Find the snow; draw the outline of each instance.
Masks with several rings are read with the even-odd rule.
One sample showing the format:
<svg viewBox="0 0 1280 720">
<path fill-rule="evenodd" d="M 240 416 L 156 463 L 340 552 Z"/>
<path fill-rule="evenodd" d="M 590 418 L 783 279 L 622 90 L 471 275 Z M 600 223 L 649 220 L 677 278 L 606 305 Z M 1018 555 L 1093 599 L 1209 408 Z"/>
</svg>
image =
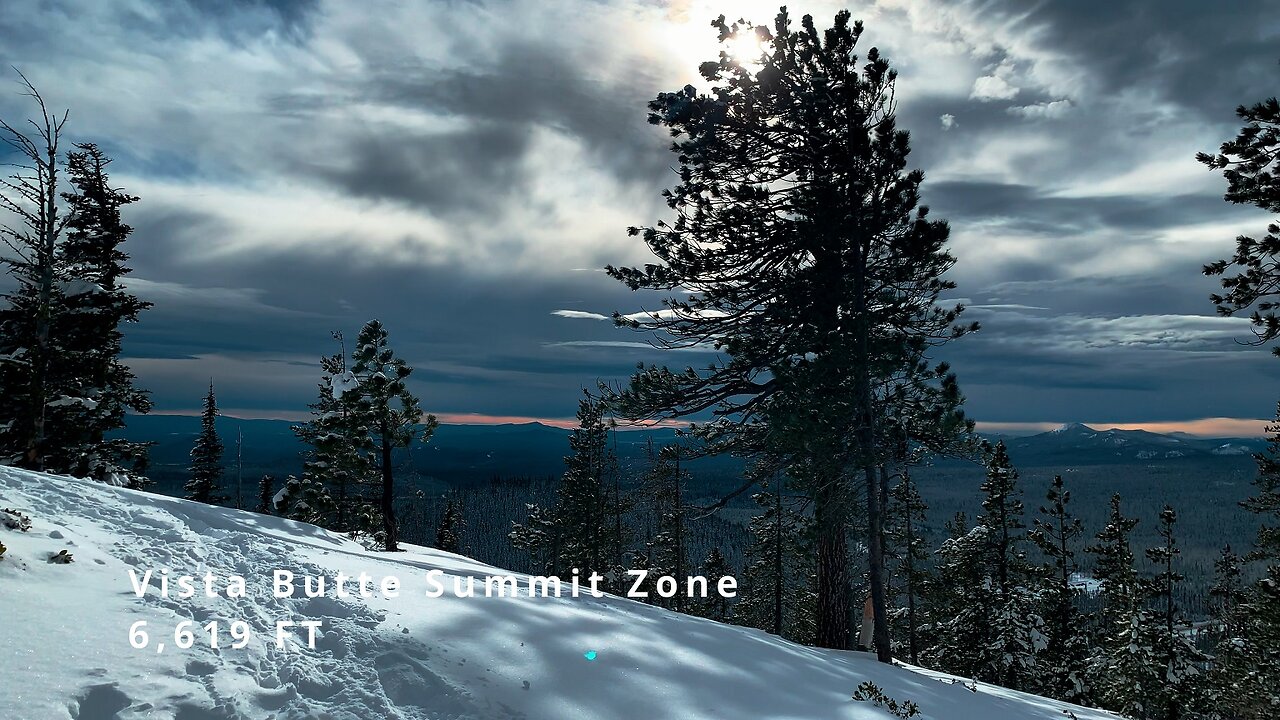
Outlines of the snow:
<svg viewBox="0 0 1280 720">
<path fill-rule="evenodd" d="M 1115 716 L 913 668 L 882 665 L 866 653 L 829 651 L 797 646 L 765 633 L 692 618 L 615 597 L 426 598 L 425 573 L 439 568 L 449 587 L 455 578 L 507 573 L 465 557 L 415 546 L 395 555 L 366 551 L 355 542 L 302 523 L 92 483 L 0 467 L 0 506 L 21 509 L 34 520 L 30 532 L 0 530 L 8 552 L 0 563 L 0 617 L 5 620 L 0 655 L 0 713 L 25 718 L 333 718 L 591 720 L 669 719 L 888 720 L 886 711 L 850 697 L 861 682 L 872 681 L 894 700 L 917 702 L 923 720 L 1059 720 L 1071 713 L 1080 720 L 1115 720 Z M 387 575 L 401 579 L 400 597 L 302 597 L 274 597 L 271 578 L 276 568 L 307 576 L 368 573 L 375 589 Z M 276 620 L 322 620 L 314 650 L 301 645 L 303 631 L 283 650 L 275 645 Z M 201 576 L 208 570 L 217 578 L 214 597 L 206 597 L 199 579 L 194 597 L 179 599 L 172 578 L 182 574 Z M 232 649 L 225 627 L 238 619 L 248 623 L 253 637 L 243 649 Z M 196 620 L 194 646 L 178 650 L 173 630 L 184 620 Z M 130 647 L 129 628 L 145 620 L 150 643 L 144 650 Z M 131 583 L 129 571 L 154 570 L 150 587 L 138 598 Z M 216 619 L 224 629 L 221 649 L 213 650 L 201 626 Z M 248 597 L 228 597 L 223 578 L 244 576 Z M 157 575 L 167 567 L 171 579 L 169 596 L 159 594 Z M 47 561 L 61 549 L 74 555 L 66 566 Z"/>
<path fill-rule="evenodd" d="M 341 400 L 344 394 L 348 391 L 357 387 L 359 383 L 352 372 L 348 371 L 331 379 L 331 389 L 332 397 L 336 400 Z"/>
<path fill-rule="evenodd" d="M 105 292 L 101 286 L 92 282 L 80 279 L 58 283 L 63 294 L 68 297 Z"/>
</svg>

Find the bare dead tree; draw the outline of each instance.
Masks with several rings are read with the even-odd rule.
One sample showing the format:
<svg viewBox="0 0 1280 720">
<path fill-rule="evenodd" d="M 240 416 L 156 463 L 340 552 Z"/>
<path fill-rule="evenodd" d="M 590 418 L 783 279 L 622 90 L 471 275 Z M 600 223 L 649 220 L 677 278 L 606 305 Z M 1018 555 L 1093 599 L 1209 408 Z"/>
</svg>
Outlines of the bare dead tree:
<svg viewBox="0 0 1280 720">
<path fill-rule="evenodd" d="M 19 293 L 28 295 L 35 304 L 33 346 L 26 348 L 21 357 L 9 359 L 27 365 L 31 380 L 26 402 L 28 410 L 21 415 L 23 427 L 12 428 L 19 440 L 16 446 L 22 452 L 18 463 L 35 471 L 43 469 L 41 446 L 45 436 L 45 416 L 48 399 L 50 357 L 53 351 L 50 331 L 57 301 L 55 260 L 58 241 L 71 218 L 61 213 L 59 206 L 59 142 L 70 111 L 64 111 L 60 116 L 50 110 L 44 99 L 28 78 L 15 68 L 21 80 L 23 94 L 33 99 L 39 110 L 38 117 L 26 120 L 33 130 L 26 133 L 0 118 L 5 143 L 18 152 L 19 160 L 10 164 L 13 172 L 0 180 L 0 206 L 11 218 L 0 226 L 0 236 L 11 255 L 0 258 L 9 274 L 19 282 Z"/>
</svg>

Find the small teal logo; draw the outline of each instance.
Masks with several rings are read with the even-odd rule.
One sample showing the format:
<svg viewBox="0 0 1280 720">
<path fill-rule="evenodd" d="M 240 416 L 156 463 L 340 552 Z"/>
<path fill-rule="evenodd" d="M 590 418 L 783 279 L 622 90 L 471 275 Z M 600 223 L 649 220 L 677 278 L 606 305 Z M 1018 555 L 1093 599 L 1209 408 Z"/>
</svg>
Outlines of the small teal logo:
<svg viewBox="0 0 1280 720">
<path fill-rule="evenodd" d="M 589 661 L 594 661 L 597 656 L 597 652 L 594 650 L 589 650 L 584 653 L 585 659 Z"/>
</svg>

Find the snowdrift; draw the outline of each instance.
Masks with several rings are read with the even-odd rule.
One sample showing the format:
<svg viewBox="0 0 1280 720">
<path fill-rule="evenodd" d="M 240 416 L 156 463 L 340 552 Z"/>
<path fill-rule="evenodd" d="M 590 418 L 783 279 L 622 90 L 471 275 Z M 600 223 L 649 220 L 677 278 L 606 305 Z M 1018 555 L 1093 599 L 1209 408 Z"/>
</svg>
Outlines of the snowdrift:
<svg viewBox="0 0 1280 720">
<path fill-rule="evenodd" d="M 417 547 L 395 555 L 377 553 L 314 526 L 83 481 L 0 468 L 0 506 L 24 511 L 34 521 L 29 532 L 0 528 L 7 552 L 0 561 L 0 719 L 235 718 L 623 720 L 769 719 L 774 720 L 890 719 L 887 710 L 850 698 L 861 682 L 875 682 L 890 699 L 915 702 L 925 720 L 1113 720 L 1115 716 L 912 668 L 884 666 L 865 653 L 827 651 L 797 646 L 764 633 L 687 617 L 621 598 L 424 597 L 426 572 L 439 568 L 447 579 L 507 574 L 465 557 Z M 271 579 L 278 568 L 302 576 L 370 575 L 373 590 L 386 575 L 401 580 L 400 597 L 361 596 L 275 597 Z M 284 649 L 277 646 L 277 621 L 321 621 L 310 649 L 304 625 L 288 627 Z M 129 570 L 154 570 L 149 589 L 138 598 Z M 222 578 L 245 577 L 247 597 L 227 597 Z M 235 650 L 227 628 L 239 620 L 250 633 L 246 645 Z M 194 595 L 178 598 L 177 575 L 195 575 Z M 205 597 L 202 578 L 207 571 L 217 578 L 215 597 Z M 168 569 L 169 595 L 161 595 L 157 575 Z M 49 560 L 64 549 L 75 559 L 68 565 Z M 217 649 L 204 627 L 216 621 Z"/>
</svg>

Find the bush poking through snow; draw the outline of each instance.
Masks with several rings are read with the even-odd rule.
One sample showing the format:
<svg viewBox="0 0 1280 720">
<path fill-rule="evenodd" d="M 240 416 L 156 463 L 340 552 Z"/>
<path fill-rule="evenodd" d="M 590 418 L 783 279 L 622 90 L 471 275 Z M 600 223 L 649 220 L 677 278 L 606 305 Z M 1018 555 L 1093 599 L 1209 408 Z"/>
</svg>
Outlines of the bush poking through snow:
<svg viewBox="0 0 1280 720">
<path fill-rule="evenodd" d="M 8 508 L 4 508 L 0 510 L 0 523 L 6 529 L 26 532 L 30 530 L 32 526 L 30 517 L 16 510 Z"/>
<path fill-rule="evenodd" d="M 851 697 L 854 701 L 872 702 L 875 706 L 883 708 L 895 717 L 906 720 L 920 715 L 919 707 L 913 701 L 904 701 L 900 702 L 887 696 L 879 686 L 872 682 L 866 681 L 859 685 Z"/>
<path fill-rule="evenodd" d="M 56 564 L 69 564 L 73 562 L 73 557 L 65 548 L 55 553 L 50 555 L 48 562 Z"/>
<path fill-rule="evenodd" d="M 7 549 L 4 544 L 0 541 L 0 560 L 3 560 L 4 558 L 5 553 Z"/>
</svg>

